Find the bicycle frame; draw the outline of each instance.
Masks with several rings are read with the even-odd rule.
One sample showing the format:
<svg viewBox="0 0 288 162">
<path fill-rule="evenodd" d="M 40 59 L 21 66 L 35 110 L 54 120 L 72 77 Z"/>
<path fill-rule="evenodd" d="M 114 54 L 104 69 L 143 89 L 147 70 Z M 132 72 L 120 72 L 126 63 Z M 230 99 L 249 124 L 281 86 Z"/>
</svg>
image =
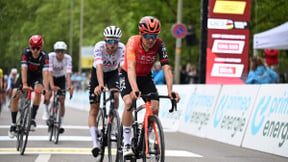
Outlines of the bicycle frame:
<svg viewBox="0 0 288 162">
<path fill-rule="evenodd" d="M 152 111 L 151 104 L 151 99 L 154 98 L 171 98 L 168 96 L 159 96 L 156 94 L 151 93 L 146 95 L 141 95 L 141 97 L 146 98 L 146 103 L 136 108 L 134 112 L 134 123 L 132 124 L 134 132 L 134 138 L 133 136 L 134 144 L 134 148 L 136 157 L 139 158 L 140 155 L 143 142 L 143 132 L 144 130 L 145 149 L 145 154 L 147 155 L 149 154 L 148 143 L 148 128 L 149 120 L 148 122 L 149 117 L 154 115 Z M 144 117 L 142 130 L 139 130 L 138 124 L 138 120 L 137 118 L 138 112 L 142 110 L 142 109 L 146 109 L 146 111 Z M 177 107 L 175 99 L 176 97 L 177 96 L 173 93 L 172 95 L 174 99 L 172 101 L 171 99 L 172 107 L 171 109 L 169 109 L 169 112 L 177 111 Z M 155 133 L 156 139 L 157 144 L 160 145 L 160 142 L 158 133 L 156 130 L 155 122 L 153 122 L 152 125 L 153 128 Z M 136 100 L 134 100 L 131 106 L 128 110 L 129 111 L 134 107 L 136 107 Z M 161 151 L 159 150 L 158 150 L 159 152 Z M 138 97 L 137 93 L 136 94 Z"/>
</svg>

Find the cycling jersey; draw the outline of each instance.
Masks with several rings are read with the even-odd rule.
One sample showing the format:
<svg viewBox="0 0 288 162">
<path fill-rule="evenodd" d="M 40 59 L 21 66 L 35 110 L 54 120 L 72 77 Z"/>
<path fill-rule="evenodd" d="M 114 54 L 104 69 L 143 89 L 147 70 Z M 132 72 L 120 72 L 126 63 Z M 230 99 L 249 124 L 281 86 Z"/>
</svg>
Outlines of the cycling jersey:
<svg viewBox="0 0 288 162">
<path fill-rule="evenodd" d="M 62 61 L 60 62 L 58 61 L 56 57 L 56 53 L 54 52 L 50 52 L 49 55 L 49 71 L 52 71 L 53 75 L 53 77 L 60 77 L 65 76 L 66 73 L 71 73 L 72 71 L 72 59 L 70 55 L 66 54 L 64 54 L 64 57 Z"/>
<path fill-rule="evenodd" d="M 151 69 L 157 59 L 157 54 L 158 54 L 161 65 L 169 64 L 168 57 L 165 44 L 164 43 L 160 38 L 157 38 L 155 45 L 150 49 L 146 53 L 144 50 L 141 43 L 141 35 L 136 35 L 138 36 L 134 36 L 130 37 L 126 45 L 125 58 L 122 68 L 127 72 L 128 67 L 127 61 L 131 61 L 136 62 L 136 76 L 147 76 L 151 71 Z"/>
<path fill-rule="evenodd" d="M 49 60 L 48 56 L 45 51 L 41 50 L 39 54 L 38 58 L 33 58 L 31 49 L 29 48 L 25 48 L 22 52 L 22 56 L 21 67 L 28 67 L 28 72 L 26 72 L 32 76 L 41 76 L 42 78 L 42 71 L 47 70 L 48 70 L 49 64 Z"/>
<path fill-rule="evenodd" d="M 108 54 L 106 51 L 105 41 L 101 41 L 97 43 L 96 44 L 94 50 L 94 60 L 93 67 L 96 68 L 96 65 L 99 64 L 103 64 L 103 72 L 107 72 L 116 70 L 116 68 L 117 70 L 120 63 L 120 67 L 123 63 L 124 59 L 125 45 L 119 41 L 117 49 L 113 54 Z"/>
</svg>

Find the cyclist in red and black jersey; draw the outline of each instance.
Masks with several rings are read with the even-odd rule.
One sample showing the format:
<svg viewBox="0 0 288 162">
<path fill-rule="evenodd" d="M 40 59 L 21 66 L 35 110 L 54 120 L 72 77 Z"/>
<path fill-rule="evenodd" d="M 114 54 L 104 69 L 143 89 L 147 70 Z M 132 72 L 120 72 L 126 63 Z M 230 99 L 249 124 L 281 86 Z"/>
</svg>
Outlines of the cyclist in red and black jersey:
<svg viewBox="0 0 288 162">
<path fill-rule="evenodd" d="M 133 99 L 137 99 L 141 94 L 141 93 L 146 94 L 153 92 L 157 93 L 157 90 L 152 78 L 151 69 L 159 56 L 159 58 L 164 73 L 168 91 L 168 95 L 172 98 L 172 91 L 173 77 L 167 54 L 166 48 L 164 42 L 158 36 L 161 29 L 161 25 L 158 19 L 151 16 L 144 16 L 140 21 L 138 26 L 139 28 L 139 35 L 134 36 L 130 37 L 126 45 L 125 60 L 119 75 L 120 75 L 120 85 L 121 95 L 124 101 L 125 105 L 125 109 L 123 112 L 122 118 L 124 143 L 123 156 L 128 156 L 134 154 L 131 148 L 131 142 L 130 138 L 131 134 L 131 127 L 133 119 L 132 111 L 126 111 L 131 105 Z M 159 103 L 158 98 L 151 101 L 152 106 L 152 110 L 154 114 L 158 115 L 159 107 Z M 179 103 L 180 97 L 176 92 L 176 99 Z M 136 90 L 140 92 L 139 96 L 135 95 Z"/>
<path fill-rule="evenodd" d="M 42 50 L 43 44 L 44 42 L 41 36 L 37 35 L 33 35 L 29 40 L 30 48 L 25 48 L 22 52 L 21 67 L 21 71 L 20 76 L 17 81 L 15 87 L 12 92 L 12 96 L 15 95 L 18 87 L 21 86 L 24 91 L 26 91 L 33 88 L 33 89 L 38 91 L 42 91 L 44 85 L 45 90 L 48 91 L 48 78 L 49 58 L 46 52 Z M 15 135 L 16 126 L 16 122 L 18 107 L 18 101 L 20 97 L 21 93 L 19 93 L 16 98 L 12 98 L 11 109 L 12 124 L 8 133 L 10 138 L 13 138 Z M 36 125 L 35 118 L 40 104 L 41 98 L 41 94 L 35 93 L 31 115 L 32 116 L 31 125 L 31 131 L 35 130 Z"/>
</svg>

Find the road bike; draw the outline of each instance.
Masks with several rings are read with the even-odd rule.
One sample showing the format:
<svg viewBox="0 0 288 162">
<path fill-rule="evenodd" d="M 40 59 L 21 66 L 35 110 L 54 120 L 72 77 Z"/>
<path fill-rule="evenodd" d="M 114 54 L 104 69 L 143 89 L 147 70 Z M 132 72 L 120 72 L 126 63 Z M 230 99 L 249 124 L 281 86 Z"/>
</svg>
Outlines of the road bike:
<svg viewBox="0 0 288 162">
<path fill-rule="evenodd" d="M 28 140 L 28 138 L 31 126 L 31 109 L 32 111 L 31 104 L 31 95 L 33 91 L 36 93 L 42 93 L 39 91 L 33 90 L 23 91 L 21 86 L 20 88 L 18 88 L 14 97 L 15 98 L 20 93 L 22 93 L 19 104 L 18 109 L 19 114 L 17 120 L 16 124 L 16 128 L 17 146 L 16 144 L 17 151 L 19 151 L 21 155 L 25 155 L 24 154 Z M 45 91 L 42 92 L 44 95 L 45 93 Z"/>
<path fill-rule="evenodd" d="M 173 98 L 172 100 L 169 96 L 163 96 L 156 93 L 151 93 L 147 94 L 142 94 L 141 97 L 146 100 L 146 103 L 138 107 L 136 105 L 136 100 L 134 100 L 132 106 L 127 111 L 132 111 L 132 108 L 136 108 L 134 111 L 134 117 L 132 126 L 133 132 L 133 136 L 132 140 L 131 145 L 134 155 L 132 156 L 123 157 L 123 161 L 129 160 L 132 162 L 136 162 L 138 158 L 143 160 L 143 162 L 149 161 L 158 162 L 165 162 L 165 144 L 163 128 L 161 123 L 157 115 L 153 115 L 151 107 L 151 100 L 157 98 L 161 99 L 162 98 L 167 98 L 171 100 L 171 105 L 173 106 L 169 110 L 169 112 L 177 111 L 176 97 L 175 93 L 172 94 Z M 141 123 L 138 122 L 138 112 L 144 109 L 146 110 L 144 117 L 144 121 Z M 138 96 L 140 92 L 136 92 L 136 96 Z M 121 137 L 122 137 L 123 132 L 122 130 Z"/>
<path fill-rule="evenodd" d="M 59 90 L 57 91 L 53 91 L 53 101 L 50 107 L 49 112 L 49 117 L 47 121 L 49 136 L 49 141 L 52 141 L 52 138 L 55 144 L 58 144 L 59 140 L 60 129 L 61 111 L 60 96 L 61 94 L 65 94 L 67 92 L 64 90 Z M 70 93 L 70 95 L 70 100 L 72 97 Z"/>
<path fill-rule="evenodd" d="M 97 139 L 100 145 L 100 151 L 98 157 L 101 162 L 104 160 L 105 148 L 106 146 L 108 149 L 108 158 L 109 162 L 114 162 L 114 161 L 118 162 L 120 158 L 121 142 L 122 137 L 120 135 L 121 129 L 120 124 L 120 118 L 118 112 L 118 111 L 115 107 L 115 102 L 114 97 L 115 93 L 120 92 L 117 90 L 103 91 L 102 94 L 103 95 L 102 100 L 102 107 L 100 107 L 96 121 L 98 124 L 97 129 L 98 127 Z M 108 114 L 107 115 L 106 105 L 109 101 L 110 105 L 110 106 Z M 110 97 L 106 99 L 106 92 L 110 93 Z M 112 150 L 116 150 L 116 154 L 117 155 L 113 156 L 114 151 Z"/>
</svg>

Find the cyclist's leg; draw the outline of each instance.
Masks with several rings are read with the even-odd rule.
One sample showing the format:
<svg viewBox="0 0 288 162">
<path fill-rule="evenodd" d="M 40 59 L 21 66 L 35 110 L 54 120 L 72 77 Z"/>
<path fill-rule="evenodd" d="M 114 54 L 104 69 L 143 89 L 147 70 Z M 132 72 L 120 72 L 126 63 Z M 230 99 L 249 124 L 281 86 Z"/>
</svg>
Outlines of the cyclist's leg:
<svg viewBox="0 0 288 162">
<path fill-rule="evenodd" d="M 96 96 L 94 93 L 94 90 L 97 85 L 98 85 L 98 81 L 96 75 L 96 69 L 94 68 L 92 68 L 91 73 L 91 77 L 89 89 L 90 111 L 89 109 L 89 112 L 88 123 L 93 145 L 92 152 L 92 153 L 94 157 L 98 156 L 99 151 L 100 151 L 99 147 L 100 147 L 97 140 L 97 131 L 98 133 L 96 119 L 98 114 L 99 108 L 100 96 Z"/>
<path fill-rule="evenodd" d="M 32 131 L 36 129 L 35 128 L 37 127 L 36 120 L 35 122 L 36 117 L 39 107 L 41 101 L 41 97 L 42 93 L 39 93 L 35 92 L 34 94 L 33 107 L 32 105 L 31 116 L 31 129 Z M 42 83 L 41 85 L 42 81 L 42 79 L 40 83 L 40 81 L 33 82 L 34 84 L 35 82 L 34 87 L 33 89 L 36 91 L 40 91 L 41 92 L 43 88 Z"/>
<path fill-rule="evenodd" d="M 117 70 L 109 72 L 110 73 L 105 73 L 105 75 L 104 82 L 107 83 L 108 88 L 111 90 L 119 90 L 119 81 L 118 68 Z M 119 105 L 119 93 L 117 92 L 118 93 L 114 93 L 114 107 L 117 109 Z"/>
<path fill-rule="evenodd" d="M 119 78 L 121 95 L 124 102 L 124 110 L 122 114 L 123 135 L 123 146 L 124 144 L 123 151 L 123 156 L 126 156 L 133 155 L 133 152 L 131 148 L 131 128 L 133 120 L 133 116 L 132 112 L 134 111 L 127 111 L 127 109 L 131 106 L 132 102 L 132 99 L 129 94 L 132 90 L 131 86 L 130 86 L 127 74 L 124 70 L 121 70 L 121 72 Z"/>
<path fill-rule="evenodd" d="M 48 94 L 49 95 L 45 95 L 44 104 L 44 108 L 42 118 L 44 120 L 48 120 L 49 118 L 49 108 L 50 100 L 52 96 L 52 91 L 50 89 L 50 87 L 48 92 L 44 92 Z"/>
<path fill-rule="evenodd" d="M 17 89 L 16 87 L 15 90 L 14 88 L 12 92 L 11 105 L 11 118 L 12 122 L 10 127 L 10 131 L 9 129 L 8 134 L 10 138 L 14 138 L 16 131 L 16 122 L 18 110 L 18 102 L 21 95 L 21 93 L 19 93 L 15 98 L 12 96 L 15 96 Z"/>
</svg>

